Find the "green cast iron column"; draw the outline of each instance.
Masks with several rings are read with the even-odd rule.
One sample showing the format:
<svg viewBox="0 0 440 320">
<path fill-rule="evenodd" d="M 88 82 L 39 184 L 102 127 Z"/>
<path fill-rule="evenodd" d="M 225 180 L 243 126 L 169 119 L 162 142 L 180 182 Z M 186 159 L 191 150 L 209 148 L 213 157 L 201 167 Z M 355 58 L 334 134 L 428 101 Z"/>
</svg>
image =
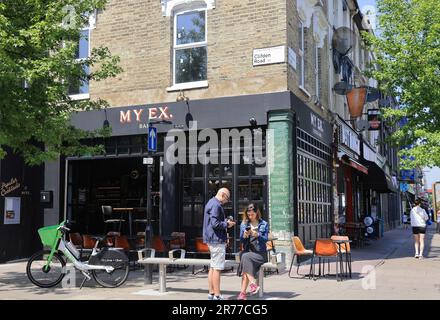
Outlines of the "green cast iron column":
<svg viewBox="0 0 440 320">
<path fill-rule="evenodd" d="M 293 149 L 295 145 L 293 140 L 294 120 L 294 113 L 290 110 L 274 111 L 269 113 L 268 125 L 270 138 L 268 142 L 273 144 L 273 151 L 269 157 L 269 187 L 268 185 L 269 201 L 270 222 L 272 234 L 279 239 L 278 244 L 282 246 L 290 246 L 291 237 L 294 231 L 294 195 L 295 197 L 294 182 L 294 154 Z"/>
</svg>

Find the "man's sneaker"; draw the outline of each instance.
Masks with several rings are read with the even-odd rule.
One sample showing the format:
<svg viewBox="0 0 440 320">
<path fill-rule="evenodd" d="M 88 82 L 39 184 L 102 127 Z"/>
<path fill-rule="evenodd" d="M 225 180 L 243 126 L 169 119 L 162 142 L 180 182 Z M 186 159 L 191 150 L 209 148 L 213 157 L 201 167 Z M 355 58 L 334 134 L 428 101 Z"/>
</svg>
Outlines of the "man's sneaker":
<svg viewBox="0 0 440 320">
<path fill-rule="evenodd" d="M 214 298 L 214 294 L 208 294 L 208 300 L 213 300 Z"/>
<path fill-rule="evenodd" d="M 259 286 L 254 283 L 251 283 L 250 286 L 250 294 L 253 295 L 257 294 L 259 292 L 260 288 Z"/>
<path fill-rule="evenodd" d="M 220 296 L 215 296 L 214 295 L 213 300 L 224 300 L 224 298 L 221 294 Z"/>
<path fill-rule="evenodd" d="M 240 292 L 240 293 L 237 298 L 237 300 L 247 300 L 247 297 L 245 292 Z"/>
</svg>

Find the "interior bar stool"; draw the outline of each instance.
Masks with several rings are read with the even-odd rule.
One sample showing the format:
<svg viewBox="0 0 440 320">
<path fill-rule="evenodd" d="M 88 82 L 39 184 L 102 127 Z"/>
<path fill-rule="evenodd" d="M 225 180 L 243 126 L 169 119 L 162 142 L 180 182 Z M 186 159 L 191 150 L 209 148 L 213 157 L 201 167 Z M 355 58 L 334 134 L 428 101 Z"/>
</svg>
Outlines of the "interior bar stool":
<svg viewBox="0 0 440 320">
<path fill-rule="evenodd" d="M 116 231 L 121 232 L 122 224 L 126 220 L 122 219 L 122 212 L 119 217 L 120 218 L 114 218 L 113 215 L 113 210 L 111 206 L 101 206 L 103 217 L 103 218 L 105 225 L 105 232 L 103 233 L 107 234 L 110 231 Z M 111 230 L 109 230 L 109 225 L 110 225 L 114 228 Z M 116 228 L 117 225 L 120 225 L 117 227 L 117 231 Z"/>
</svg>

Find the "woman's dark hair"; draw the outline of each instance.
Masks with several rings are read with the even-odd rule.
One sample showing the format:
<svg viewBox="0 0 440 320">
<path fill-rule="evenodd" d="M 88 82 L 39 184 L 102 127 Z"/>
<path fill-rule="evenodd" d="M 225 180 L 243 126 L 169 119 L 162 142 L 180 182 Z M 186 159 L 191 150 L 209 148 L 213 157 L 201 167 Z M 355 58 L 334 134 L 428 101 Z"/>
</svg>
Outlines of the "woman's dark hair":
<svg viewBox="0 0 440 320">
<path fill-rule="evenodd" d="M 253 203 L 251 203 L 244 209 L 243 216 L 243 223 L 247 223 L 250 220 L 248 216 L 248 210 L 252 208 L 256 213 L 256 219 L 259 220 L 260 220 L 262 216 L 260 211 L 258 207 Z"/>
<path fill-rule="evenodd" d="M 422 204 L 422 200 L 420 199 L 416 199 L 415 202 L 416 207 L 417 206 L 421 204 Z"/>
</svg>

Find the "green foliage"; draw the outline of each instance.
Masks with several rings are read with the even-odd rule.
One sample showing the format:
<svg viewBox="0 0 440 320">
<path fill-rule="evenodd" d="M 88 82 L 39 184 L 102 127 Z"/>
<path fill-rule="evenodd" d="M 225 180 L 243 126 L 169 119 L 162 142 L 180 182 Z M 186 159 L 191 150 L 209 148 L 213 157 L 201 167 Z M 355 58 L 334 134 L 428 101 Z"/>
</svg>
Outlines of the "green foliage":
<svg viewBox="0 0 440 320">
<path fill-rule="evenodd" d="M 379 81 L 382 90 L 388 94 L 397 97 L 398 101 L 401 106 L 401 110 L 385 109 L 385 117 L 391 122 L 397 123 L 405 117 L 409 121 L 391 136 L 391 141 L 400 147 L 412 146 L 412 148 L 400 151 L 400 156 L 415 157 L 414 161 L 402 161 L 402 166 L 406 168 L 413 168 L 417 166 L 440 166 L 440 0 L 378 0 L 379 22 L 380 35 L 376 37 L 371 34 L 363 34 L 371 49 L 375 52 L 377 60 L 375 68 L 370 70 L 369 74 Z"/>
<path fill-rule="evenodd" d="M 105 9 L 106 0 L 1 0 L 0 6 L 0 158 L 5 156 L 5 149 L 9 148 L 13 151 L 23 156 L 27 164 L 34 165 L 56 158 L 61 154 L 68 155 L 78 155 L 102 152 L 102 146 L 92 147 L 82 145 L 80 140 L 109 134 L 108 130 L 97 130 L 93 132 L 84 132 L 73 127 L 69 122 L 73 112 L 98 109 L 108 106 L 105 101 L 74 101 L 69 98 L 68 93 L 69 84 L 77 84 L 86 79 L 94 81 L 98 81 L 115 76 L 122 71 L 118 64 L 119 58 L 111 55 L 108 49 L 103 47 L 93 49 L 89 58 L 79 60 L 75 59 L 80 37 L 80 30 L 89 23 L 87 13 Z M 93 71 L 89 74 L 85 72 L 85 66 Z"/>
</svg>

